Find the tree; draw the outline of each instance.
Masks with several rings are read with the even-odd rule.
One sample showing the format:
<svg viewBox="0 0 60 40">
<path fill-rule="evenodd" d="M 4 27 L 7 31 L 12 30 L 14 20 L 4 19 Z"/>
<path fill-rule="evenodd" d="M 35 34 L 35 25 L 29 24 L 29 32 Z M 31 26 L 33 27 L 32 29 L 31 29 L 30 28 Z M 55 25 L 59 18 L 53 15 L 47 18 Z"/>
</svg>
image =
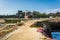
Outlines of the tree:
<svg viewBox="0 0 60 40">
<path fill-rule="evenodd" d="M 46 18 L 47 17 L 46 13 L 42 13 L 42 18 Z"/>
<path fill-rule="evenodd" d="M 60 12 L 56 12 L 56 16 L 59 16 L 60 18 Z"/>
<path fill-rule="evenodd" d="M 33 17 L 36 18 L 40 18 L 40 12 L 34 11 L 33 12 Z"/>
<path fill-rule="evenodd" d="M 22 18 L 24 12 L 19 10 L 18 11 L 16 14 L 16 15 L 18 18 Z"/>
</svg>

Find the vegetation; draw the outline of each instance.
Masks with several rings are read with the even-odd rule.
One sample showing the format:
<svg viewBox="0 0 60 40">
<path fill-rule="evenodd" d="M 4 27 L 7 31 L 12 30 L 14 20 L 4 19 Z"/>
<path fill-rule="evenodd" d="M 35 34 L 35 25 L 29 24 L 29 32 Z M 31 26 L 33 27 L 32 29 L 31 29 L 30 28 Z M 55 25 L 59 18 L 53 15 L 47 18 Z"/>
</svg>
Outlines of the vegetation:
<svg viewBox="0 0 60 40">
<path fill-rule="evenodd" d="M 41 13 L 37 11 L 32 11 L 34 12 L 28 11 L 27 14 L 29 18 L 47 18 L 51 16 L 56 17 L 56 16 L 60 17 L 60 12 L 52 13 L 46 14 L 48 13 Z M 18 10 L 18 12 L 16 14 L 12 15 L 0 15 L 0 18 L 24 18 L 24 14 L 26 13 L 20 10 Z"/>
<path fill-rule="evenodd" d="M 39 21 L 31 25 L 30 27 L 43 27 L 43 24 L 41 23 L 43 23 L 47 24 L 48 22 L 48 20 L 44 20 L 46 21 L 40 21 L 42 22 Z"/>
<path fill-rule="evenodd" d="M 16 23 L 22 21 L 20 20 L 5 20 L 6 23 Z"/>
</svg>

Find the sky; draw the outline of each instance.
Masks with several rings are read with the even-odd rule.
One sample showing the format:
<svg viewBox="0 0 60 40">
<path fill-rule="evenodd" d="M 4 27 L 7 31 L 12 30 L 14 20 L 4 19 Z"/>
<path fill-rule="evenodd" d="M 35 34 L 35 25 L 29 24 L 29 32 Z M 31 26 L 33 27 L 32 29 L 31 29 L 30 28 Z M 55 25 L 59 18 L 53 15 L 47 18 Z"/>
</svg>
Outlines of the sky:
<svg viewBox="0 0 60 40">
<path fill-rule="evenodd" d="M 48 13 L 52 12 L 53 13 L 59 11 L 60 13 L 60 0 L 0 0 L 0 15 L 9 15 L 16 14 L 18 10 L 27 11 L 25 10 L 32 11 L 38 11 L 44 13 L 42 12 Z"/>
</svg>

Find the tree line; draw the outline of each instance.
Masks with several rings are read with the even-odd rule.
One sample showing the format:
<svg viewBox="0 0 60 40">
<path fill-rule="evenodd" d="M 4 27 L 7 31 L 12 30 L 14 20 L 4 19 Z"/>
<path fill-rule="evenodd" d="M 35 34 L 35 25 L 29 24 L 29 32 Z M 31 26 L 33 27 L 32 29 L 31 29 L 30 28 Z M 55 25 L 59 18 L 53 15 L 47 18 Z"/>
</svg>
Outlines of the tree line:
<svg viewBox="0 0 60 40">
<path fill-rule="evenodd" d="M 29 18 L 49 18 L 50 16 L 55 17 L 57 16 L 60 17 L 60 12 L 52 13 L 46 14 L 48 13 L 41 13 L 37 11 L 32 11 L 34 12 L 28 11 L 25 13 L 27 14 Z M 16 14 L 12 15 L 0 15 L 0 18 L 24 18 L 25 12 L 24 12 L 20 10 L 18 10 L 18 12 Z"/>
</svg>

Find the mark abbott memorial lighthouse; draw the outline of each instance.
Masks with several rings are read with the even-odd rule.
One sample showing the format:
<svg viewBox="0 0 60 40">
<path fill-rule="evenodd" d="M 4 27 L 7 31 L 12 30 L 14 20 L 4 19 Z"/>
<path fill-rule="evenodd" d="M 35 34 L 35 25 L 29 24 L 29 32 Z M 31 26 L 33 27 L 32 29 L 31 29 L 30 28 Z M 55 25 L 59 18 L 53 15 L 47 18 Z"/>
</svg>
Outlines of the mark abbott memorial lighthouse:
<svg viewBox="0 0 60 40">
<path fill-rule="evenodd" d="M 27 13 L 29 12 L 25 11 L 24 19 L 26 19 L 27 21 L 28 17 Z"/>
</svg>

